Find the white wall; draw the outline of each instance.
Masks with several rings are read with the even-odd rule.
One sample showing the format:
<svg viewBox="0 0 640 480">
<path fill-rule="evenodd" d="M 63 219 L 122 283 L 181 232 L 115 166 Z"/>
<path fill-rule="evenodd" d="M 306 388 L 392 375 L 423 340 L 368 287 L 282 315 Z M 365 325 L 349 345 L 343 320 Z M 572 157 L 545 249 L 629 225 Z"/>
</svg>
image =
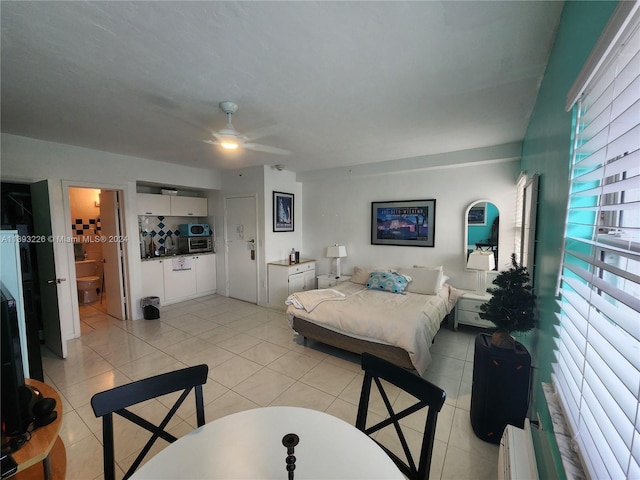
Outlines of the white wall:
<svg viewBox="0 0 640 480">
<path fill-rule="evenodd" d="M 342 260 L 342 271 L 349 274 L 355 265 L 409 266 L 415 264 L 443 264 L 454 286 L 475 290 L 475 273 L 465 271 L 463 226 L 465 209 L 475 200 L 488 199 L 500 208 L 500 267 L 507 265 L 513 247 L 514 227 L 515 181 L 519 172 L 519 144 L 513 144 L 435 156 L 340 169 L 321 170 L 302 174 L 276 170 L 267 166 L 221 173 L 211 169 L 200 169 L 1 134 L 2 181 L 31 182 L 48 178 L 51 202 L 53 235 L 68 235 L 67 192 L 69 185 L 123 190 L 126 232 L 137 238 L 136 182 L 208 190 L 210 212 L 215 220 L 218 261 L 218 293 L 226 294 L 223 197 L 230 195 L 255 195 L 258 202 L 258 270 L 259 282 L 258 303 L 264 305 L 267 300 L 266 263 L 282 259 L 291 248 L 299 249 L 303 257 L 317 259 L 319 273 L 330 272 L 330 262 L 325 256 L 327 246 L 337 243 L 347 245 L 348 257 Z M 436 199 L 435 248 L 380 246 L 370 245 L 371 201 L 429 199 Z M 277 233 L 272 231 L 272 194 L 274 190 L 295 194 L 295 232 Z M 62 283 L 59 291 L 63 338 L 67 339 L 79 335 L 79 320 L 73 299 L 77 299 L 75 285 Z M 142 317 L 138 305 L 142 285 L 138 239 L 127 244 L 131 302 L 135 319 Z M 72 278 L 73 250 L 71 244 L 56 244 L 54 248 L 58 277 Z M 455 167 L 443 167 L 446 162 L 455 162 Z"/>
<path fill-rule="evenodd" d="M 124 194 L 123 202 L 126 234 L 133 238 L 127 245 L 127 262 L 130 290 L 129 294 L 132 318 L 141 318 L 138 302 L 140 298 L 142 281 L 140 268 L 136 200 L 136 182 L 143 182 L 194 189 L 215 190 L 220 188 L 221 176 L 216 170 L 195 168 L 93 150 L 10 135 L 2 133 L 0 147 L 2 161 L 1 180 L 27 183 L 44 179 L 48 180 L 52 214 L 52 232 L 54 237 L 70 235 L 69 213 L 65 212 L 64 205 L 68 205 L 68 195 L 67 190 L 69 186 L 83 186 L 121 190 Z M 80 335 L 75 282 L 68 281 L 59 285 L 59 296 L 62 339 L 67 340 Z M 72 272 L 74 264 L 73 248 L 71 243 L 54 243 L 55 264 L 57 276 L 71 280 L 76 277 Z"/>
<path fill-rule="evenodd" d="M 303 242 L 304 221 L 303 208 L 303 196 L 302 185 L 296 181 L 295 173 L 285 170 L 280 171 L 268 166 L 265 169 L 265 207 L 264 211 L 265 227 L 266 263 L 286 259 L 292 248 L 300 252 L 302 259 L 307 257 Z M 294 194 L 294 232 L 273 232 L 273 191 Z"/>
<path fill-rule="evenodd" d="M 303 182 L 303 219 L 304 223 L 303 242 L 306 255 L 317 259 L 317 273 L 330 273 L 330 261 L 325 256 L 327 246 L 337 244 L 346 245 L 348 257 L 341 260 L 341 267 L 343 274 L 350 274 L 354 266 L 382 266 L 443 265 L 452 284 L 463 289 L 475 289 L 476 273 L 467 271 L 464 252 L 464 216 L 467 206 L 479 199 L 489 199 L 500 209 L 499 262 L 501 269 L 508 261 L 514 245 L 515 182 L 519 173 L 519 161 L 515 160 L 490 161 L 480 164 L 469 164 L 452 167 L 439 167 L 378 175 L 345 174 L 342 179 L 314 176 Z M 436 198 L 435 248 L 371 245 L 371 201 L 415 200 Z"/>
</svg>

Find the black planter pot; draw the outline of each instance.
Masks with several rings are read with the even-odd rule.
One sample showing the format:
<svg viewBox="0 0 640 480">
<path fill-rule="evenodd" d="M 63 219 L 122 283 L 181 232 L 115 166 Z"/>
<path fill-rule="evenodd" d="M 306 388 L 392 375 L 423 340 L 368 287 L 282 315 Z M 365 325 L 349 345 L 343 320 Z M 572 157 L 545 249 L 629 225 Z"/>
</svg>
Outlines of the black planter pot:
<svg viewBox="0 0 640 480">
<path fill-rule="evenodd" d="M 528 408 L 531 371 L 531 356 L 524 346 L 516 341 L 516 349 L 505 349 L 491 346 L 491 335 L 485 334 L 478 334 L 475 343 L 471 409 L 470 413 L 472 427 L 476 435 L 482 440 L 498 444 L 508 423 L 523 428 Z"/>
</svg>

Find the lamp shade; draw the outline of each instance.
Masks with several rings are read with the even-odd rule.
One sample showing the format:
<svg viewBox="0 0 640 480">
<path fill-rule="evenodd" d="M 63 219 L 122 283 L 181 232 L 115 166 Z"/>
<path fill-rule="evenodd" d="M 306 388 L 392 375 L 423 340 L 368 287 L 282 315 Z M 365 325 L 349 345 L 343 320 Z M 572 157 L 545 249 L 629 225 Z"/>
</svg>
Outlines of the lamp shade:
<svg viewBox="0 0 640 480">
<path fill-rule="evenodd" d="M 483 271 L 489 271 L 494 269 L 495 267 L 494 253 L 490 251 L 475 250 L 469 255 L 467 265 L 468 269 Z"/>
<path fill-rule="evenodd" d="M 344 246 L 340 246 L 337 245 L 333 246 L 327 247 L 327 252 L 326 256 L 328 257 L 337 258 L 345 257 L 347 256 L 346 247 Z"/>
</svg>

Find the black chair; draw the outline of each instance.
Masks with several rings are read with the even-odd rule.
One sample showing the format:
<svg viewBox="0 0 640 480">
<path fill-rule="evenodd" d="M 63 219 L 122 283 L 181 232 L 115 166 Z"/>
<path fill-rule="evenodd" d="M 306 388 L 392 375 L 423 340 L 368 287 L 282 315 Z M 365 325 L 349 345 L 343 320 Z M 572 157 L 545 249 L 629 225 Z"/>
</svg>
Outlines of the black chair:
<svg viewBox="0 0 640 480">
<path fill-rule="evenodd" d="M 103 431 L 103 444 L 104 476 L 105 480 L 115 480 L 115 462 L 113 420 L 113 413 L 117 414 L 147 430 L 153 434 L 123 477 L 126 480 L 133 474 L 158 438 L 162 438 L 171 444 L 178 439 L 164 430 L 167 425 L 192 390 L 195 390 L 196 414 L 198 427 L 205 424 L 202 385 L 207 382 L 208 366 L 204 364 L 162 374 L 134 382 L 95 394 L 90 401 L 96 417 L 102 417 Z M 154 424 L 127 409 L 129 407 L 148 400 L 182 390 L 182 393 L 159 425 Z"/>
<path fill-rule="evenodd" d="M 366 352 L 361 355 L 362 368 L 365 373 L 359 404 L 356 422 L 356 427 L 369 436 L 386 427 L 393 424 L 406 457 L 406 461 L 401 458 L 379 442 L 376 441 L 395 463 L 404 475 L 411 480 L 428 480 L 430 468 L 438 414 L 444 404 L 446 395 L 443 390 L 412 372 Z M 428 408 L 422 444 L 417 465 L 406 441 L 400 420 L 424 408 Z M 366 422 L 373 379 L 389 413 L 389 417 L 374 425 L 367 427 Z M 383 386 L 382 380 L 391 384 L 410 394 L 416 398 L 417 403 L 396 413 Z"/>
</svg>

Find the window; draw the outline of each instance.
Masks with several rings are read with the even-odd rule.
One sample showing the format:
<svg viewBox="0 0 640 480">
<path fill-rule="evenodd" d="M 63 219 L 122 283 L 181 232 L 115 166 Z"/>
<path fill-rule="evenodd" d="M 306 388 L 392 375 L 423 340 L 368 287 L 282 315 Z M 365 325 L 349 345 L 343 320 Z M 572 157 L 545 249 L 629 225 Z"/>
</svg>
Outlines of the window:
<svg viewBox="0 0 640 480">
<path fill-rule="evenodd" d="M 516 212 L 515 217 L 515 245 L 514 250 L 517 254 L 518 261 L 530 271 L 532 284 L 534 279 L 533 275 L 535 255 L 536 229 L 537 209 L 538 187 L 538 174 L 528 176 L 522 172 L 517 182 Z"/>
<path fill-rule="evenodd" d="M 569 195 L 559 294 L 560 311 L 553 379 L 587 473 L 592 478 L 640 478 L 640 28 L 639 2 L 621 2 L 570 95 L 575 121 Z"/>
</svg>

